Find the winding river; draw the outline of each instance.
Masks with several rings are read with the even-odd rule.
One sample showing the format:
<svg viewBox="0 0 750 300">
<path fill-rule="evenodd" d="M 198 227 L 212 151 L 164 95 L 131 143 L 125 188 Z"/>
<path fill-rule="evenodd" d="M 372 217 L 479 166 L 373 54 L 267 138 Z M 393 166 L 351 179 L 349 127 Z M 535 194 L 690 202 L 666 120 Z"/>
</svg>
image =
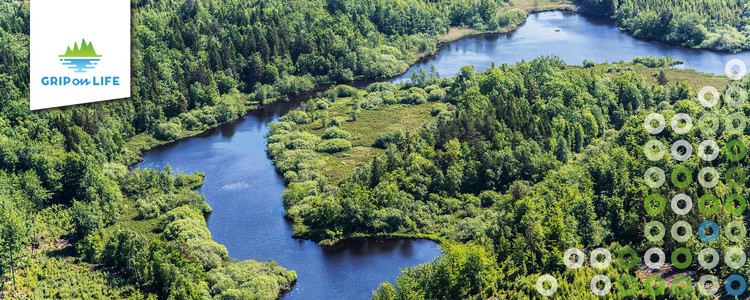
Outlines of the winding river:
<svg viewBox="0 0 750 300">
<path fill-rule="evenodd" d="M 360 239 L 348 241 L 334 249 L 324 249 L 309 241 L 292 239 L 292 227 L 283 217 L 284 211 L 280 195 L 284 189 L 283 183 L 265 153 L 265 136 L 269 124 L 310 97 L 312 92 L 294 97 L 288 102 L 280 101 L 256 111 L 234 122 L 217 127 L 200 135 L 148 151 L 143 157 L 144 161 L 136 166 L 142 168 L 160 168 L 170 164 L 174 170 L 189 173 L 200 171 L 207 173 L 204 185 L 199 189 L 213 209 L 208 219 L 208 226 L 215 240 L 228 248 L 230 256 L 242 260 L 250 259 L 273 260 L 282 266 L 297 272 L 298 284 L 284 298 L 293 299 L 368 299 L 381 281 L 395 281 L 400 269 L 433 260 L 441 250 L 432 241 L 405 239 Z M 443 46 L 437 54 L 416 63 L 407 73 L 392 80 L 398 82 L 408 79 L 412 71 L 422 67 L 426 70 L 433 63 L 442 76 L 453 76 L 463 65 L 474 65 L 478 72 L 493 64 L 513 63 L 523 60 L 530 60 L 541 55 L 558 55 L 570 64 L 581 64 L 584 59 L 599 62 L 629 60 L 636 56 L 669 56 L 686 61 L 680 68 L 692 68 L 705 72 L 723 74 L 725 63 L 732 58 L 739 58 L 750 64 L 750 53 L 731 54 L 680 48 L 661 43 L 637 40 L 618 30 L 611 20 L 564 12 L 545 12 L 530 15 L 525 24 L 512 33 L 488 34 L 465 38 Z"/>
</svg>

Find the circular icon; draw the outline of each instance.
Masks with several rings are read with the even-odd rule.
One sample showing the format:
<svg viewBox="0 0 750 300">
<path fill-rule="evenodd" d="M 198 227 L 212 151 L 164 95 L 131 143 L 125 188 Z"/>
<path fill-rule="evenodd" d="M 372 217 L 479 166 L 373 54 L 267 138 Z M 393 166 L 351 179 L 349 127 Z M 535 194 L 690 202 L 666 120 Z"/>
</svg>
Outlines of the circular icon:
<svg viewBox="0 0 750 300">
<path fill-rule="evenodd" d="M 698 203 L 699 210 L 702 214 L 707 215 L 711 215 L 717 212 L 721 206 L 719 199 L 715 195 L 709 194 L 705 194 L 699 198 Z M 711 203 L 710 207 L 705 206 L 709 200 Z"/>
<path fill-rule="evenodd" d="M 674 115 L 671 121 L 671 126 L 674 132 L 678 134 L 684 134 L 688 133 L 693 126 L 692 120 L 689 115 L 688 115 L 684 113 L 679 113 Z M 686 123 L 683 127 L 680 127 L 679 121 L 682 120 Z"/>
<path fill-rule="evenodd" d="M 603 275 L 598 275 L 593 277 L 590 283 L 590 288 L 593 293 L 598 296 L 603 296 L 609 293 L 611 289 L 611 284 L 610 280 L 607 276 Z M 605 285 L 601 289 L 597 287 L 597 286 L 599 282 L 601 282 Z"/>
<path fill-rule="evenodd" d="M 692 279 L 686 275 L 678 275 L 672 279 L 671 286 L 673 293 L 679 296 L 689 295 L 693 290 Z"/>
<path fill-rule="evenodd" d="M 731 59 L 725 66 L 725 74 L 732 80 L 739 80 L 747 74 L 747 68 L 745 64 L 742 60 L 736 59 Z M 734 74 L 734 67 L 738 67 L 738 72 Z"/>
<path fill-rule="evenodd" d="M 656 113 L 652 113 L 648 115 L 647 115 L 644 121 L 644 126 L 647 132 L 654 135 L 658 134 L 662 132 L 666 125 L 666 122 L 664 118 L 661 114 Z M 659 125 L 657 127 L 653 127 L 652 124 L 653 121 L 657 121 Z"/>
<path fill-rule="evenodd" d="M 702 187 L 707 188 L 711 188 L 715 187 L 718 183 L 719 179 L 719 173 L 712 167 L 704 167 L 699 171 L 698 176 L 698 180 Z M 711 181 L 707 181 L 705 178 L 709 173 L 711 176 Z"/>
<path fill-rule="evenodd" d="M 720 94 L 716 88 L 712 86 L 705 86 L 699 90 L 698 97 L 699 102 L 705 107 L 709 108 L 715 106 L 718 102 L 720 98 Z M 712 99 L 708 102 L 705 98 L 705 96 L 708 92 L 712 95 Z"/>
<path fill-rule="evenodd" d="M 741 242 L 747 234 L 746 228 L 742 222 L 737 220 L 730 222 L 726 225 L 724 233 L 726 238 L 731 241 L 737 243 Z M 737 234 L 732 230 L 736 228 L 738 230 Z"/>
<path fill-rule="evenodd" d="M 583 251 L 577 248 L 569 248 L 564 254 L 564 262 L 567 267 L 571 269 L 575 269 L 579 268 L 584 265 L 585 259 Z M 574 261 L 570 260 L 572 255 L 576 255 L 576 260 Z"/>
<path fill-rule="evenodd" d="M 712 248 L 704 248 L 699 252 L 698 257 L 698 261 L 701 267 L 705 269 L 711 269 L 717 266 L 718 265 L 720 256 L 716 250 Z M 707 262 L 706 259 L 707 254 L 711 256 L 711 262 Z"/>
<path fill-rule="evenodd" d="M 679 215 L 684 215 L 690 212 L 692 208 L 692 201 L 690 197 L 685 194 L 677 194 L 672 198 L 671 203 L 671 207 L 674 212 Z M 678 205 L 681 200 L 685 203 L 684 208 L 679 208 L 679 205 Z"/>
<path fill-rule="evenodd" d="M 684 269 L 690 266 L 691 263 L 693 258 L 691 252 L 686 248 L 678 248 L 672 252 L 671 259 L 672 264 L 677 268 L 680 269 Z M 680 260 L 679 262 L 679 255 L 681 254 L 685 256 L 685 260 L 681 262 Z"/>
<path fill-rule="evenodd" d="M 742 196 L 738 194 L 730 194 L 725 201 L 725 209 L 733 215 L 738 216 L 744 212 L 747 207 L 747 203 L 746 199 Z M 736 208 L 734 202 L 737 201 L 738 205 Z"/>
<path fill-rule="evenodd" d="M 655 242 L 662 241 L 663 238 L 665 234 L 665 227 L 661 222 L 657 221 L 654 220 L 647 223 L 645 227 L 645 231 L 644 233 L 646 238 L 650 241 Z M 653 228 L 657 228 L 658 232 L 657 234 L 653 234 L 652 231 Z"/>
<path fill-rule="evenodd" d="M 712 113 L 704 113 L 699 120 L 697 124 L 704 136 L 711 136 L 715 135 L 721 121 L 718 116 Z M 710 127 L 709 125 L 710 122 Z"/>
<path fill-rule="evenodd" d="M 720 149 L 718 145 L 715 141 L 711 140 L 705 140 L 699 144 L 698 153 L 700 158 L 705 161 L 711 161 L 715 160 L 718 156 L 720 152 Z M 710 155 L 705 153 L 706 147 L 710 147 L 712 148 L 712 152 Z"/>
<path fill-rule="evenodd" d="M 697 288 L 701 294 L 708 296 L 714 296 L 718 291 L 720 286 L 718 277 L 711 275 L 704 275 L 700 277 L 698 283 Z M 708 289 L 705 288 L 708 283 L 711 283 L 711 287 Z"/>
<path fill-rule="evenodd" d="M 652 167 L 648 169 L 647 169 L 644 175 L 644 178 L 646 185 L 652 188 L 657 188 L 663 185 L 666 180 L 666 178 L 663 170 L 657 167 Z M 657 175 L 658 179 L 654 182 L 653 178 L 654 175 Z"/>
<path fill-rule="evenodd" d="M 620 277 L 617 283 L 617 287 L 619 292 L 624 296 L 632 296 L 636 294 L 638 290 L 638 282 L 637 278 L 631 275 L 625 274 Z M 626 288 L 626 283 L 629 283 L 630 288 Z"/>
<path fill-rule="evenodd" d="M 652 161 L 656 161 L 661 160 L 664 156 L 666 152 L 666 148 L 663 143 L 657 140 L 649 140 L 644 146 L 644 152 L 647 158 Z M 655 154 L 654 155 L 653 148 L 657 148 L 657 153 Z"/>
<path fill-rule="evenodd" d="M 617 260 L 619 265 L 627 269 L 630 269 L 636 266 L 640 262 L 640 258 L 635 250 L 628 246 L 624 246 L 618 253 Z M 630 256 L 630 262 L 626 261 L 625 256 Z"/>
<path fill-rule="evenodd" d="M 592 266 L 593 267 L 599 269 L 603 269 L 609 266 L 611 262 L 611 254 L 607 249 L 603 248 L 598 248 L 590 252 L 590 262 Z M 601 263 L 598 259 L 599 254 L 604 256 L 604 259 Z"/>
<path fill-rule="evenodd" d="M 665 280 L 659 275 L 654 274 L 646 278 L 646 280 L 644 283 L 644 288 L 647 294 L 654 296 L 658 296 L 663 294 L 666 287 Z"/>
<path fill-rule="evenodd" d="M 546 274 L 539 277 L 536 283 L 536 287 L 538 292 L 542 295 L 545 296 L 549 296 L 553 295 L 556 291 L 558 287 L 558 285 L 556 279 L 552 276 L 548 274 Z M 547 289 L 544 288 L 544 282 L 549 282 L 551 286 Z"/>
<path fill-rule="evenodd" d="M 741 112 L 739 112 L 730 114 L 726 117 L 725 122 L 726 131 L 733 134 L 742 135 L 746 127 L 746 119 L 745 115 Z M 734 124 L 736 120 L 737 124 Z"/>
<path fill-rule="evenodd" d="M 698 230 L 698 234 L 701 240 L 705 242 L 712 242 L 718 238 L 719 234 L 719 228 L 718 224 L 712 221 L 703 221 L 699 226 Z M 711 235 L 706 235 L 706 229 L 710 227 L 712 231 Z"/>
<path fill-rule="evenodd" d="M 680 161 L 684 161 L 690 158 L 692 154 L 693 149 L 690 143 L 685 140 L 678 140 L 672 145 L 671 149 L 671 153 L 675 160 Z M 680 147 L 681 147 L 685 149 L 685 153 L 680 155 L 678 151 Z"/>
<path fill-rule="evenodd" d="M 671 177 L 671 181 L 674 186 L 678 188 L 684 188 L 688 186 L 692 183 L 692 173 L 687 167 L 681 166 L 679 167 L 678 167 L 672 172 Z M 679 181 L 678 175 L 680 174 L 684 174 L 685 178 L 685 180 L 683 181 Z"/>
<path fill-rule="evenodd" d="M 742 276 L 735 274 L 728 277 L 725 283 L 725 288 L 728 294 L 732 296 L 739 296 L 745 292 L 746 290 L 746 282 L 745 280 Z M 734 288 L 732 284 L 736 282 L 740 285 L 736 288 Z"/>
<path fill-rule="evenodd" d="M 725 102 L 732 107 L 738 107 L 744 103 L 747 99 L 748 93 L 743 89 L 740 86 L 734 85 L 726 89 L 725 94 Z M 733 94 L 739 95 L 739 100 L 734 100 Z"/>
<path fill-rule="evenodd" d="M 725 147 L 725 153 L 728 159 L 732 161 L 736 162 L 742 159 L 746 154 L 746 149 L 744 145 L 744 143 L 739 140 L 733 140 L 729 142 L 728 142 Z M 735 147 L 739 148 L 738 149 L 738 153 L 735 154 L 733 148 Z"/>
<path fill-rule="evenodd" d="M 729 247 L 725 253 L 724 261 L 726 265 L 732 269 L 739 269 L 745 264 L 746 260 L 746 256 L 744 252 L 741 248 L 735 247 Z"/>
<path fill-rule="evenodd" d="M 652 216 L 655 216 L 662 213 L 665 207 L 666 203 L 666 201 L 661 195 L 657 194 L 651 194 L 645 199 L 644 204 L 645 209 L 648 214 Z M 653 201 L 657 201 L 658 202 L 656 207 L 653 206 Z"/>
<path fill-rule="evenodd" d="M 671 232 L 672 238 L 679 242 L 686 242 L 691 236 L 692 238 L 692 228 L 690 224 L 685 221 L 676 221 L 671 228 Z M 680 235 L 679 231 L 680 227 L 684 229 L 684 234 Z"/>
<path fill-rule="evenodd" d="M 725 174 L 725 182 L 728 186 L 738 188 L 744 186 L 746 179 L 746 174 L 744 170 L 738 167 L 731 167 Z M 738 175 L 738 179 L 734 181 L 733 174 L 737 174 Z"/>
<path fill-rule="evenodd" d="M 658 269 L 662 266 L 663 266 L 666 258 L 664 253 L 661 249 L 654 247 L 647 250 L 644 256 L 644 261 L 647 267 L 651 268 L 652 269 Z M 657 255 L 658 256 L 658 260 L 656 262 L 652 261 L 652 257 L 653 255 Z"/>
</svg>

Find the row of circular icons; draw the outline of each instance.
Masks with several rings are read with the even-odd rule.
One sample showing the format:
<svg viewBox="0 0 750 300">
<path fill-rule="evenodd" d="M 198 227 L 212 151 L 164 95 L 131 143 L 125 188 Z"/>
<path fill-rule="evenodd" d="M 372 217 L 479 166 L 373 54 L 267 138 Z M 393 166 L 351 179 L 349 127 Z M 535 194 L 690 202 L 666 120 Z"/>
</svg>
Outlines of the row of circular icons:
<svg viewBox="0 0 750 300">
<path fill-rule="evenodd" d="M 736 112 L 724 117 L 725 130 L 730 133 L 738 134 L 742 134 L 747 125 L 747 119 L 743 112 Z M 721 123 L 721 119 L 717 114 L 711 113 L 704 113 L 698 121 L 697 126 L 704 135 L 715 135 Z M 666 126 L 666 121 L 663 115 L 656 113 L 650 113 L 644 120 L 644 126 L 647 132 L 653 135 L 661 133 Z M 694 127 L 691 117 L 684 113 L 678 113 L 673 116 L 670 124 L 674 132 L 678 134 L 686 134 Z M 659 124 L 655 126 L 652 124 L 655 120 Z M 684 125 L 680 125 L 680 121 L 683 121 Z"/>
<path fill-rule="evenodd" d="M 700 293 L 707 296 L 712 296 L 716 294 L 720 287 L 720 283 L 719 278 L 713 275 L 702 275 L 699 280 L 695 285 Z M 659 296 L 664 294 L 666 287 L 666 281 L 659 275 L 655 274 L 649 276 L 643 280 L 644 291 L 649 295 Z M 634 276 L 627 274 L 623 274 L 617 282 L 617 290 L 623 296 L 635 296 L 639 288 L 638 279 Z M 678 275 L 673 278 L 670 286 L 674 294 L 680 296 L 688 295 L 693 292 L 693 287 L 692 278 L 686 275 Z M 747 289 L 747 284 L 745 279 L 739 275 L 735 274 L 728 277 L 725 281 L 724 287 L 727 293 L 732 296 L 738 296 L 744 293 Z M 612 284 L 609 278 L 605 275 L 597 275 L 592 278 L 589 286 L 592 293 L 598 296 L 603 296 L 609 294 L 612 288 Z M 544 296 L 550 296 L 554 294 L 558 287 L 557 281 L 552 275 L 546 274 L 539 277 L 536 283 L 536 288 L 539 293 Z M 549 286 L 545 287 L 546 282 Z M 706 288 L 707 284 L 711 287 Z"/>
<path fill-rule="evenodd" d="M 678 161 L 686 161 L 693 155 L 693 147 L 687 140 L 678 140 L 672 144 L 670 151 L 673 158 Z M 698 156 L 704 161 L 710 162 L 716 159 L 721 151 L 717 143 L 712 140 L 703 140 L 698 147 Z M 661 141 L 655 140 L 649 140 L 644 146 L 644 153 L 648 160 L 653 161 L 661 160 L 665 156 L 667 151 L 666 147 Z M 747 153 L 747 149 L 743 142 L 739 140 L 732 140 L 725 145 L 724 152 L 728 159 L 735 162 L 744 158 Z M 707 148 L 711 148 L 711 154 L 706 153 Z M 681 155 L 679 149 L 685 149 Z M 735 146 L 737 150 L 735 154 Z"/>
<path fill-rule="evenodd" d="M 740 247 L 731 247 L 725 252 L 724 261 L 731 269 L 739 269 L 744 265 L 747 259 L 746 255 Z M 585 262 L 585 253 L 579 248 L 569 248 L 563 256 L 563 260 L 568 269 L 577 269 L 583 266 Z M 598 248 L 590 252 L 590 262 L 593 268 L 604 269 L 611 264 L 612 256 L 608 249 Z M 638 265 L 640 258 L 635 250 L 630 247 L 624 247 L 618 252 L 617 261 L 620 266 L 630 269 Z M 684 269 L 692 265 L 693 257 L 688 248 L 679 248 L 671 253 L 671 262 L 677 269 Z M 712 248 L 703 248 L 698 255 L 698 263 L 705 269 L 712 269 L 718 265 L 720 258 L 718 251 Z M 652 269 L 659 269 L 665 264 L 666 256 L 660 248 L 649 248 L 644 255 L 645 265 Z M 648 294 L 657 296 L 663 294 L 666 285 L 663 278 L 658 275 L 650 275 L 644 283 L 644 288 Z M 538 279 L 536 285 L 537 291 L 544 296 L 553 295 L 557 288 L 557 280 L 547 273 Z M 600 296 L 608 294 L 611 289 L 611 283 L 608 277 L 604 275 L 597 275 L 591 279 L 590 288 L 595 295 Z M 620 277 L 618 281 L 618 291 L 625 296 L 632 296 L 637 292 L 638 286 L 636 278 L 627 274 Z M 719 290 L 718 277 L 711 275 L 703 275 L 698 282 L 699 291 L 706 295 L 713 295 Z M 732 275 L 726 280 L 725 287 L 728 294 L 735 296 L 742 294 L 746 289 L 745 279 L 737 275 Z M 683 295 L 692 293 L 692 281 L 690 277 L 682 275 L 674 278 L 671 284 L 674 294 Z M 705 288 L 708 282 L 712 283 L 710 290 Z M 736 289 L 732 284 L 736 282 L 740 285 Z M 549 283 L 549 288 L 544 286 L 545 282 Z M 653 256 L 657 257 L 656 261 L 652 260 Z M 629 281 L 630 288 L 625 287 Z M 575 260 L 571 258 L 575 255 Z M 603 260 L 598 259 L 602 256 Z"/>
<path fill-rule="evenodd" d="M 722 206 L 721 201 L 718 197 L 712 194 L 705 194 L 697 200 L 698 208 L 701 214 L 710 215 L 717 213 Z M 747 208 L 748 204 L 746 199 L 739 194 L 731 194 L 725 200 L 723 206 L 728 213 L 737 216 L 742 215 Z M 646 212 L 652 216 L 657 216 L 664 212 L 666 205 L 666 199 L 662 196 L 658 194 L 652 194 L 644 199 L 644 207 Z M 678 215 L 686 215 L 692 210 L 693 206 L 692 198 L 685 194 L 677 194 L 672 199 L 670 205 L 673 212 Z"/>
<path fill-rule="evenodd" d="M 729 241 L 737 243 L 742 241 L 746 237 L 747 231 L 745 225 L 740 221 L 731 221 L 724 227 L 724 235 Z M 692 227 L 687 221 L 678 221 L 673 224 L 670 230 L 671 237 L 676 241 L 682 243 L 687 241 L 693 236 Z M 719 226 L 716 222 L 710 221 L 703 221 L 698 228 L 698 235 L 701 240 L 705 242 L 712 242 L 716 240 L 720 234 Z M 661 242 L 666 234 L 666 227 L 660 221 L 651 221 L 646 224 L 644 230 L 644 234 L 647 239 L 652 242 Z M 706 232 L 710 229 L 710 233 Z M 682 233 L 679 232 L 682 228 Z"/>
<path fill-rule="evenodd" d="M 683 188 L 687 187 L 693 183 L 693 174 L 691 170 L 684 166 L 680 166 L 671 171 L 670 180 L 673 185 L 678 188 Z M 644 172 L 644 181 L 647 186 L 654 189 L 661 187 L 666 181 L 666 174 L 660 167 L 651 167 Z M 697 173 L 697 179 L 700 185 L 705 188 L 712 188 L 716 186 L 720 179 L 720 175 L 716 169 L 712 167 L 704 167 Z M 732 167 L 724 174 L 725 184 L 731 187 L 743 187 L 747 176 L 744 169 L 737 167 Z M 681 180 L 679 174 L 683 174 L 683 178 Z M 705 177 L 711 175 L 710 180 Z M 737 178 L 735 180 L 735 174 Z"/>
</svg>

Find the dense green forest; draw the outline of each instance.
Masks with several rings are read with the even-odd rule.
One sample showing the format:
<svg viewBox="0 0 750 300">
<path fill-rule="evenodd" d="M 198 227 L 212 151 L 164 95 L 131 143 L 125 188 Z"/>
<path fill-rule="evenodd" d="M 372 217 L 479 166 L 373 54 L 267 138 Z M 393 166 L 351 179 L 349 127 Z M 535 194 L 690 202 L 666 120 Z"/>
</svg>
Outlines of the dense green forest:
<svg viewBox="0 0 750 300">
<path fill-rule="evenodd" d="M 617 20 L 620 28 L 629 32 L 638 38 L 658 40 L 682 46 L 711 49 L 723 51 L 737 51 L 750 49 L 750 43 L 747 38 L 750 34 L 750 2 L 746 0 L 574 0 L 573 2 L 580 5 L 584 11 L 611 16 Z"/>
<path fill-rule="evenodd" d="M 599 273 L 589 265 L 577 270 L 566 269 L 561 256 L 568 247 L 587 249 L 606 247 L 615 255 L 627 245 L 642 254 L 650 247 L 661 247 L 667 254 L 682 246 L 696 254 L 709 244 L 694 237 L 683 245 L 669 238 L 656 242 L 644 238 L 644 224 L 655 219 L 667 225 L 685 219 L 695 228 L 707 217 L 696 208 L 684 217 L 670 211 L 652 218 L 645 210 L 643 199 L 655 192 L 672 198 L 675 188 L 668 184 L 654 191 L 645 184 L 643 174 L 651 165 L 672 171 L 679 163 L 672 158 L 650 163 L 642 148 L 651 137 L 643 128 L 644 118 L 651 112 L 660 112 L 668 120 L 677 113 L 687 113 L 697 122 L 706 111 L 697 100 L 697 89 L 708 84 L 724 89 L 727 78 L 663 68 L 673 63 L 666 59 L 639 58 L 630 63 L 572 67 L 551 56 L 513 66 L 492 67 L 480 73 L 466 66 L 452 79 L 416 75 L 414 83 L 397 86 L 375 83 L 362 92 L 341 86 L 330 90 L 325 98 L 310 100 L 302 109 L 282 117 L 269 134 L 268 153 L 289 186 L 283 196 L 288 218 L 294 221 L 295 236 L 329 244 L 353 236 L 404 236 L 425 237 L 441 241 L 445 252 L 434 262 L 405 270 L 394 285 L 385 282 L 375 293 L 375 299 L 449 299 L 502 297 L 509 300 L 540 296 L 534 286 L 539 274 L 552 273 L 561 285 L 554 297 L 562 299 L 596 298 L 587 287 L 591 277 Z M 412 130 L 396 129 L 373 137 L 352 133 L 367 116 L 393 105 L 403 107 L 430 105 L 433 118 L 420 128 Z M 366 145 L 360 140 L 368 140 L 368 147 L 383 149 L 363 159 L 339 180 L 328 180 L 337 162 L 330 152 L 351 153 L 352 144 Z M 731 193 L 746 194 L 747 182 L 735 186 L 722 180 L 713 190 L 694 184 L 678 190 L 696 199 L 705 194 L 714 194 L 723 201 Z M 670 275 L 711 273 L 723 278 L 734 272 L 747 277 L 747 268 L 732 271 L 725 265 L 707 271 L 694 262 L 684 270 L 673 268 Z M 646 270 L 614 263 L 603 271 L 615 283 L 625 274 L 641 277 Z M 713 137 L 721 148 L 736 138 L 749 143 L 746 130 L 738 134 L 724 132 Z M 747 166 L 748 158 L 733 163 L 723 155 L 712 164 L 721 175 L 732 166 Z M 722 104 L 709 111 L 723 117 L 736 112 L 746 115 L 750 105 L 744 104 L 736 109 Z M 732 245 L 747 249 L 745 240 L 731 242 L 723 235 L 709 245 L 722 252 Z M 694 148 L 712 133 L 696 129 L 681 137 L 691 142 Z M 721 210 L 711 218 L 721 225 L 744 218 Z M 680 165 L 696 170 L 707 164 L 695 155 Z M 675 132 L 666 130 L 655 137 L 668 145 L 678 138 Z M 642 284 L 638 296 L 649 297 Z M 665 297 L 675 297 L 674 291 L 668 287 Z M 746 80 L 739 85 L 746 90 L 750 87 Z"/>
<path fill-rule="evenodd" d="M 29 1 L 0 3 L 0 225 L 0 292 L 9 297 L 95 298 L 99 297 L 184 299 L 211 298 L 275 298 L 293 285 L 297 276 L 272 262 L 230 262 L 226 248 L 212 241 L 203 216 L 211 211 L 200 194 L 191 190 L 201 185 L 203 174 L 173 174 L 172 170 L 130 170 L 126 167 L 138 161 L 141 153 L 153 146 L 195 134 L 238 117 L 277 98 L 292 95 L 325 82 L 383 78 L 400 74 L 416 59 L 435 50 L 438 43 L 448 39 L 451 26 L 469 26 L 482 31 L 514 26 L 525 19 L 527 12 L 511 8 L 508 2 L 492 0 L 478 2 L 457 0 L 435 2 L 416 0 L 346 1 L 239 1 L 233 0 L 133 1 L 132 6 L 132 97 L 124 100 L 33 112 L 29 111 Z"/>
</svg>

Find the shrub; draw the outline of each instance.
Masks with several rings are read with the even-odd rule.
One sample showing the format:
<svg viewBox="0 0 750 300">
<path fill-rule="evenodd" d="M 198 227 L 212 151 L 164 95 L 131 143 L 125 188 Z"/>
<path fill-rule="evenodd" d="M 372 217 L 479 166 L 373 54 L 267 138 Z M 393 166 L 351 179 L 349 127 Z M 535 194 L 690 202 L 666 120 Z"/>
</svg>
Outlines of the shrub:
<svg viewBox="0 0 750 300">
<path fill-rule="evenodd" d="M 318 152 L 335 153 L 349 150 L 352 146 L 350 142 L 344 139 L 338 138 L 327 140 L 319 144 L 317 150 Z"/>
<path fill-rule="evenodd" d="M 427 98 L 428 101 L 435 102 L 439 101 L 445 98 L 446 94 L 446 92 L 442 89 L 440 88 L 436 88 L 429 92 L 429 94 Z"/>
<path fill-rule="evenodd" d="M 379 134 L 376 138 L 373 146 L 375 147 L 384 149 L 388 147 L 389 144 L 397 144 L 405 139 L 405 135 L 404 131 L 399 129 L 394 131 Z"/>
<path fill-rule="evenodd" d="M 180 125 L 170 122 L 166 123 L 158 124 L 155 136 L 156 138 L 165 141 L 171 141 L 177 139 L 181 133 L 181 129 Z"/>
<path fill-rule="evenodd" d="M 339 119 L 337 118 L 332 118 L 329 124 L 329 126 L 340 126 L 340 124 L 341 124 Z"/>
<path fill-rule="evenodd" d="M 306 112 L 299 110 L 294 110 L 281 117 L 279 120 L 284 122 L 289 121 L 293 122 L 297 124 L 306 124 L 310 122 L 309 116 Z"/>
<path fill-rule="evenodd" d="M 325 139 L 337 139 L 335 138 L 350 140 L 352 135 L 348 132 L 344 130 L 337 127 L 331 127 L 326 129 L 324 134 L 323 137 Z"/>
</svg>

